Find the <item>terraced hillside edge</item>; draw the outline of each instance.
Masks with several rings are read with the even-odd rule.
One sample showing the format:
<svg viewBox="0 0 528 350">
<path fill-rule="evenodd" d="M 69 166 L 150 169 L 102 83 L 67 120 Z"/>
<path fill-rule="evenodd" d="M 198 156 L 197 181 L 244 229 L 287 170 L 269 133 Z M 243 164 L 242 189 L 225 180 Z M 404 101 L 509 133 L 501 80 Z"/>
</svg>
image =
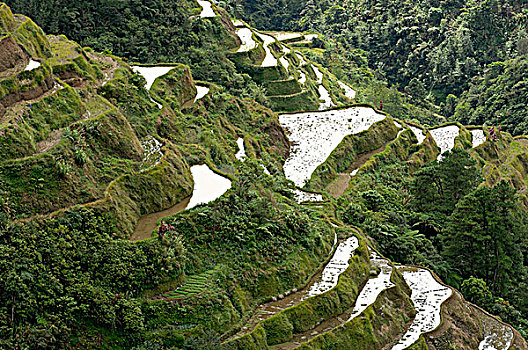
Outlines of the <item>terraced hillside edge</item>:
<svg viewBox="0 0 528 350">
<path fill-rule="evenodd" d="M 0 4 L 0 341 L 0 349 L 425 349 L 528 349 L 525 339 L 526 279 L 527 137 L 513 137 L 502 129 L 445 122 L 440 106 L 419 100 L 419 83 L 408 99 L 367 68 L 354 77 L 363 55 L 353 50 L 345 59 L 338 41 L 315 32 L 269 32 L 228 16 L 229 2 L 184 0 L 179 2 L 102 2 L 96 8 L 80 2 L 54 4 L 67 12 L 70 26 L 63 26 L 64 12 L 48 18 L 50 1 L 12 0 L 17 7 L 40 12 L 38 18 L 55 33 L 49 36 L 26 16 L 13 14 L 7 5 Z M 94 24 L 107 24 L 105 32 L 94 34 Z M 337 67 L 350 66 L 350 75 Z M 128 59 L 113 54 L 127 52 Z"/>
</svg>

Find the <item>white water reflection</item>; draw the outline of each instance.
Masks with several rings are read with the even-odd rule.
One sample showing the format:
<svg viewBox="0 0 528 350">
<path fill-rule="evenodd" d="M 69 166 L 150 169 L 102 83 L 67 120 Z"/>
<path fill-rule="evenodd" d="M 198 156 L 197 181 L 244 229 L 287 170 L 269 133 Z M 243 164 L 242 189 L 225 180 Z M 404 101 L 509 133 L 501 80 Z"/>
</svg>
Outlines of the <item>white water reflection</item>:
<svg viewBox="0 0 528 350">
<path fill-rule="evenodd" d="M 286 178 L 293 181 L 298 187 L 303 187 L 317 167 L 322 164 L 347 135 L 356 134 L 369 129 L 373 124 L 386 118 L 386 116 L 377 113 L 372 108 L 362 107 L 352 107 L 346 109 L 279 115 L 280 124 L 289 132 L 289 138 L 293 144 L 290 155 L 284 165 L 284 171 Z"/>
<path fill-rule="evenodd" d="M 299 73 L 300 77 L 299 80 L 298 80 L 300 84 L 304 85 L 306 82 L 307 81 L 306 74 L 300 70 L 299 69 Z"/>
<path fill-rule="evenodd" d="M 483 130 L 479 129 L 475 130 L 471 130 L 472 138 L 472 144 L 473 148 L 475 148 L 482 144 L 486 142 L 486 137 Z"/>
<path fill-rule="evenodd" d="M 280 41 L 296 39 L 301 39 L 302 35 L 302 33 L 288 32 L 275 32 L 271 34 L 276 38 L 276 39 Z"/>
<path fill-rule="evenodd" d="M 199 204 L 212 202 L 221 196 L 231 188 L 231 181 L 228 179 L 213 172 L 205 163 L 204 165 L 191 166 L 191 171 L 194 181 L 193 193 L 189 203 L 185 209 L 190 209 Z"/>
<path fill-rule="evenodd" d="M 237 144 L 239 148 L 239 151 L 235 154 L 235 158 L 238 160 L 242 161 L 246 159 L 247 157 L 244 145 L 244 139 L 242 138 L 238 138 L 237 140 Z"/>
<path fill-rule="evenodd" d="M 306 41 L 311 42 L 316 38 L 320 37 L 319 36 L 318 34 L 305 34 L 304 36 Z"/>
<path fill-rule="evenodd" d="M 272 67 L 277 66 L 278 62 L 278 61 L 272 53 L 270 47 L 268 47 L 276 41 L 276 39 L 275 38 L 269 35 L 264 34 L 256 32 L 256 35 L 260 37 L 264 42 L 264 47 L 266 54 L 266 55 L 262 63 L 261 62 L 261 67 Z"/>
<path fill-rule="evenodd" d="M 334 106 L 336 106 L 335 105 L 332 100 L 329 92 L 323 84 L 323 79 L 324 75 L 318 67 L 314 65 L 312 65 L 314 71 L 317 78 L 317 81 L 319 85 L 318 87 L 318 91 L 320 96 L 320 99 L 324 101 L 319 105 L 319 110 L 323 110 L 328 109 Z"/>
<path fill-rule="evenodd" d="M 294 289 L 291 290 L 272 298 L 272 301 L 261 305 L 257 313 L 251 322 L 232 338 L 238 338 L 252 331 L 257 323 L 269 318 L 288 308 L 295 306 L 309 298 L 328 291 L 337 285 L 339 277 L 348 267 L 348 261 L 351 259 L 359 245 L 357 237 L 351 237 L 337 246 L 338 242 L 337 231 L 334 234 L 334 242 L 332 248 L 333 253 L 330 262 L 325 266 L 323 270 L 314 277 L 306 288 L 300 290 Z M 333 223 L 332 226 L 337 227 Z"/>
<path fill-rule="evenodd" d="M 155 66 L 151 67 L 139 66 L 131 66 L 132 70 L 137 73 L 141 75 L 145 78 L 146 82 L 145 89 L 149 91 L 156 79 L 166 74 L 170 71 L 176 67 L 170 66 Z"/>
<path fill-rule="evenodd" d="M 166 217 L 174 215 L 185 210 L 190 209 L 199 204 L 212 202 L 221 196 L 231 188 L 231 181 L 215 173 L 206 165 L 198 165 L 191 167 L 191 171 L 194 181 L 194 187 L 192 197 L 183 200 L 171 207 L 162 211 L 145 215 L 139 219 L 131 238 L 132 242 L 150 238 L 153 231 L 158 227 L 159 221 Z M 146 168 L 159 163 L 162 156 L 161 149 L 161 143 L 157 140 L 152 138 L 143 141 L 142 145 L 144 148 L 144 158 L 142 166 Z"/>
<path fill-rule="evenodd" d="M 320 84 L 322 84 L 324 75 L 320 70 L 319 68 L 314 65 L 312 65 L 312 67 L 314 71 L 317 78 L 317 82 Z"/>
<path fill-rule="evenodd" d="M 297 58 L 298 58 L 300 63 L 299 62 L 300 66 L 306 65 L 307 63 L 303 55 L 298 52 L 295 53 L 295 54 Z"/>
<path fill-rule="evenodd" d="M 271 174 L 267 167 L 266 167 L 262 161 L 261 160 L 259 165 L 263 170 L 264 174 L 265 174 L 269 176 L 271 176 Z"/>
<path fill-rule="evenodd" d="M 440 154 L 437 159 L 440 160 L 443 158 L 442 154 L 453 149 L 455 144 L 455 139 L 459 136 L 460 130 L 458 126 L 454 125 L 447 126 L 429 130 L 431 135 L 440 149 Z"/>
<path fill-rule="evenodd" d="M 294 197 L 297 203 L 310 202 L 319 202 L 323 201 L 323 197 L 321 194 L 306 192 L 301 190 L 295 189 L 294 191 L 293 189 Z"/>
<path fill-rule="evenodd" d="M 491 317 L 486 315 L 483 320 L 484 336 L 486 337 L 479 343 L 479 350 L 506 350 L 510 348 L 513 340 L 514 336 L 513 332 L 511 328 L 503 324 Z"/>
<path fill-rule="evenodd" d="M 243 21 L 238 19 L 233 19 L 235 20 L 232 20 L 233 25 L 236 27 L 244 27 L 246 26 L 244 22 Z"/>
<path fill-rule="evenodd" d="M 210 89 L 211 88 L 196 85 L 197 93 L 193 103 L 195 103 L 199 100 L 206 96 L 209 93 Z"/>
<path fill-rule="evenodd" d="M 318 90 L 320 95 L 320 99 L 324 101 L 319 105 L 319 110 L 325 110 L 331 108 L 335 106 L 330 95 L 329 91 L 321 84 L 320 86 L 319 84 Z"/>
<path fill-rule="evenodd" d="M 354 235 L 345 241 L 339 244 L 331 260 L 325 267 L 322 273 L 321 279 L 311 286 L 310 290 L 308 292 L 307 297 L 312 297 L 323 293 L 337 286 L 340 275 L 348 268 L 350 259 L 354 253 L 354 252 L 359 246 L 359 241 Z"/>
<path fill-rule="evenodd" d="M 26 71 L 30 71 L 37 68 L 41 66 L 41 63 L 32 59 L 30 59 L 29 63 L 25 68 L 24 70 Z"/>
<path fill-rule="evenodd" d="M 165 66 L 155 66 L 151 67 L 137 66 L 131 66 L 132 70 L 137 73 L 143 76 L 146 80 L 145 89 L 150 92 L 152 86 L 156 79 L 166 74 L 170 71 L 176 67 L 170 66 L 171 67 Z M 150 100 L 161 110 L 163 106 L 152 98 L 149 92 Z"/>
<path fill-rule="evenodd" d="M 143 149 L 143 158 L 140 166 L 142 169 L 157 165 L 161 160 L 163 156 L 162 148 L 163 144 L 155 138 L 151 136 L 141 141 L 141 145 Z"/>
<path fill-rule="evenodd" d="M 289 69 L 290 64 L 288 60 L 283 56 L 279 58 L 280 62 L 282 64 L 288 73 Z"/>
<path fill-rule="evenodd" d="M 356 91 L 350 87 L 350 86 L 345 83 L 341 81 L 338 81 L 339 86 L 344 90 L 345 94 L 346 97 L 350 99 L 354 99 L 356 95 Z"/>
<path fill-rule="evenodd" d="M 371 253 L 371 266 L 380 267 L 380 272 L 377 277 L 369 279 L 358 296 L 352 313 L 347 321 L 347 323 L 359 315 L 366 309 L 375 302 L 380 293 L 389 288 L 396 286 L 390 281 L 393 269 L 388 260 L 379 257 L 376 253 Z"/>
<path fill-rule="evenodd" d="M 424 134 L 423 130 L 419 128 L 414 126 L 408 125 L 409 129 L 414 133 L 418 141 L 418 144 L 422 144 L 425 139 L 426 139 L 426 135 Z"/>
<path fill-rule="evenodd" d="M 212 6 L 211 2 L 209 1 L 198 0 L 198 2 L 202 7 L 202 11 L 200 15 L 201 18 L 216 17 L 216 14 L 213 9 Z"/>
<path fill-rule="evenodd" d="M 247 52 L 257 47 L 257 43 L 253 38 L 253 33 L 251 29 L 245 27 L 243 28 L 237 29 L 236 33 L 239 37 L 241 41 L 241 45 L 237 52 Z"/>
<path fill-rule="evenodd" d="M 421 334 L 435 330 L 440 325 L 441 319 L 441 305 L 453 294 L 451 289 L 440 284 L 432 275 L 429 270 L 421 269 L 414 271 L 402 271 L 402 275 L 412 291 L 411 299 L 417 312 L 414 320 L 407 331 L 402 338 L 391 350 L 402 350 L 407 348 L 416 342 L 419 338 Z"/>
</svg>

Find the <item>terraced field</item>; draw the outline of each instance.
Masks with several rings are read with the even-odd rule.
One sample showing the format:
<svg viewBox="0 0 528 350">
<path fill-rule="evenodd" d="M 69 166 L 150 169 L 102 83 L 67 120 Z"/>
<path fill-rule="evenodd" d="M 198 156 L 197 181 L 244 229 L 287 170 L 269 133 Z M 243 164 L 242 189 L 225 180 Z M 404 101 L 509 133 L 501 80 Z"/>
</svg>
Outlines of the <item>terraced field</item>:
<svg viewBox="0 0 528 350">
<path fill-rule="evenodd" d="M 374 225 L 383 220 L 370 201 L 384 196 L 353 187 L 386 162 L 400 162 L 406 167 L 418 167 L 456 148 L 465 148 L 483 165 L 486 179 L 508 178 L 521 193 L 527 189 L 523 172 L 528 140 L 507 136 L 492 145 L 483 127 L 466 127 L 454 123 L 428 128 L 390 116 L 372 106 L 355 104 L 356 92 L 352 86 L 337 79 L 331 70 L 310 60 L 313 52 L 301 50 L 317 39 L 318 34 L 260 32 L 240 20 L 230 23 L 226 13 L 209 0 L 190 5 L 188 17 L 200 30 L 223 29 L 237 44 L 225 50 L 235 70 L 268 98 L 271 110 L 246 97 L 231 96 L 228 88 L 209 81 L 194 83 L 190 67 L 172 63 L 132 67 L 119 59 L 88 51 L 62 37 L 51 37 L 51 57 L 25 57 L 7 78 L 12 86 L 31 82 L 36 94 L 7 105 L 1 120 L 0 142 L 3 157 L 0 184 L 13 193 L 16 219 L 32 221 L 31 213 L 40 220 L 80 206 L 109 215 L 108 221 L 119 223 L 123 237 L 98 232 L 100 242 L 115 244 L 116 256 L 127 250 L 139 255 L 146 266 L 140 274 L 170 271 L 135 287 L 133 299 L 108 288 L 108 296 L 121 296 L 131 315 L 140 319 L 141 336 L 182 344 L 206 329 L 213 329 L 211 343 L 220 348 L 220 342 L 235 349 L 410 349 L 432 341 L 453 308 L 471 309 L 455 289 L 445 286 L 428 270 L 413 266 L 399 266 L 382 256 L 374 234 L 400 238 L 397 234 Z M 480 341 L 479 349 L 508 349 L 520 336 L 510 327 L 490 315 L 464 321 L 461 332 Z M 170 236 L 152 235 L 162 219 L 174 222 Z M 352 218 L 362 208 L 372 216 L 372 226 L 361 226 L 369 217 Z M 63 236 L 64 225 L 54 231 L 63 246 L 70 244 Z M 155 321 L 147 318 L 151 310 L 163 310 Z M 363 198 L 345 203 L 355 189 Z M 31 197 L 14 185 L 33 189 Z M 125 274 L 136 265 L 123 263 Z M 185 270 L 202 272 L 186 277 Z M 105 260 L 104 254 L 93 254 L 95 258 Z M 63 121 L 54 114 L 59 107 Z M 206 305 L 207 312 L 195 311 Z M 46 176 L 33 176 L 41 170 Z"/>
<path fill-rule="evenodd" d="M 210 270 L 203 273 L 196 275 L 188 276 L 185 283 L 181 286 L 171 291 L 165 293 L 159 296 L 155 297 L 155 299 L 164 299 L 169 301 L 171 300 L 185 298 L 194 296 L 204 291 L 208 286 L 215 272 L 214 270 Z"/>
</svg>

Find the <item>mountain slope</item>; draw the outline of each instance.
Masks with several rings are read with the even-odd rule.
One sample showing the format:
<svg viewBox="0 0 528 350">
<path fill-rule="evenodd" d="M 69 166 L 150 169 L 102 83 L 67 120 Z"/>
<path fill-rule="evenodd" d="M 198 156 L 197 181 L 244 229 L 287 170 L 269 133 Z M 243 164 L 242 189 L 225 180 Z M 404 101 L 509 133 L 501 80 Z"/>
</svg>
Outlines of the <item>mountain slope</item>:
<svg viewBox="0 0 528 350">
<path fill-rule="evenodd" d="M 245 18 L 251 19 L 253 24 L 267 28 L 285 30 L 312 29 L 334 38 L 350 49 L 360 48 L 367 53 L 370 66 L 383 72 L 390 83 L 406 87 L 413 78 L 417 78 L 438 101 L 443 101 L 449 93 L 457 95 L 467 87 L 468 80 L 474 76 L 482 73 L 486 65 L 495 61 L 516 57 L 525 53 L 526 34 L 523 29 L 526 23 L 524 3 L 510 0 L 431 2 L 426 1 L 405 3 L 384 0 L 376 1 L 301 1 L 297 6 L 302 9 L 300 17 L 292 6 L 278 8 L 271 2 L 243 1 L 228 1 L 231 11 Z M 284 23 L 274 15 L 285 11 L 291 20 Z"/>
<path fill-rule="evenodd" d="M 175 62 L 130 66 L 123 58 L 85 48 L 63 36 L 46 35 L 27 17 L 12 14 L 6 4 L 1 6 L 2 29 L 0 77 L 0 275 L 0 345 L 7 348 L 181 349 L 256 348 L 388 348 L 407 341 L 412 348 L 447 349 L 453 345 L 469 350 L 494 338 L 504 341 L 503 348 L 528 348 L 518 331 L 462 299 L 456 290 L 442 284 L 434 274 L 413 264 L 430 265 L 457 285 L 465 277 L 447 268 L 435 242 L 409 232 L 413 225 L 428 224 L 430 212 L 410 206 L 405 186 L 431 170 L 443 180 L 452 178 L 450 171 L 473 175 L 480 172 L 490 187 L 507 178 L 523 197 L 526 176 L 524 142 L 502 132 L 496 141 L 486 140 L 487 130 L 454 124 L 428 128 L 389 116 L 370 105 L 354 104 L 356 93 L 316 60 L 326 53 L 308 47 L 318 40 L 312 34 L 261 32 L 241 21 L 233 21 L 211 2 L 183 2 L 175 16 L 182 19 L 182 43 L 196 39 L 196 46 L 182 46 L 176 55 L 191 66 Z M 456 217 L 457 208 L 479 194 L 480 177 L 476 177 L 453 198 L 441 198 L 446 218 Z M 522 272 L 517 279 L 490 285 L 494 294 L 510 298 L 516 307 L 522 307 L 523 291 L 503 291 L 516 282 L 522 290 Z M 127 12 L 129 3 L 116 4 L 120 7 L 84 8 L 96 21 L 98 10 Z M 251 88 L 273 109 L 266 108 L 240 90 Z M 325 188 L 341 179 L 340 191 L 330 196 Z M 513 240 L 523 239 L 522 230 L 512 225 Z M 440 225 L 436 235 L 452 232 Z M 381 255 L 407 264 L 399 266 Z M 141 220 L 156 221 L 140 228 Z M 520 212 L 508 207 L 507 214 L 516 215 Z M 511 265 L 503 264 L 501 271 L 511 271 Z M 147 10 L 143 3 L 133 11 Z M 47 6 L 42 1 L 28 7 Z"/>
<path fill-rule="evenodd" d="M 460 101 L 455 111 L 454 118 L 463 123 L 482 124 L 486 122 L 490 124 L 502 125 L 503 129 L 515 135 L 521 135 L 526 134 L 527 130 L 525 115 L 525 109 L 526 91 L 525 80 L 527 58 L 526 55 L 516 59 L 504 62 L 497 62 L 489 66 L 483 76 L 472 83 L 468 91 L 461 96 Z"/>
</svg>

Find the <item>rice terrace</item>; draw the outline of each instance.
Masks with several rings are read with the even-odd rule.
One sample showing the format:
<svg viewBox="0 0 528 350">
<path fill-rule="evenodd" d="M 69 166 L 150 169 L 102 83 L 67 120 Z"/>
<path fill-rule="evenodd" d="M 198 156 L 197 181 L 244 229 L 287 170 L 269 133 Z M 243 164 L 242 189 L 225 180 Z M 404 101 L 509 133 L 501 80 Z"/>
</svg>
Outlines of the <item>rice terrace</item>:
<svg viewBox="0 0 528 350">
<path fill-rule="evenodd" d="M 399 1 L 319 0 L 169 0 L 123 1 L 5 0 L 0 5 L 0 349 L 263 350 L 267 349 L 370 350 L 528 350 L 528 3 L 516 0 Z"/>
</svg>

